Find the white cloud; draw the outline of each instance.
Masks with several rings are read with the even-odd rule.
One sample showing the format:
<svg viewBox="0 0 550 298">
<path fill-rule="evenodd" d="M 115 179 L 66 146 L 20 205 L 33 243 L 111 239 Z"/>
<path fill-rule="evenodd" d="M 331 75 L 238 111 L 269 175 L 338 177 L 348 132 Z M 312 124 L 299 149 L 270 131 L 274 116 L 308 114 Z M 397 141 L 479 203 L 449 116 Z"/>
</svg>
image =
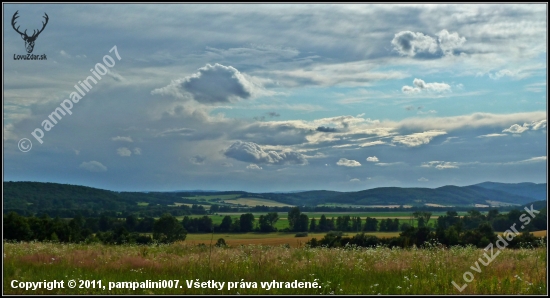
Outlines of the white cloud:
<svg viewBox="0 0 550 298">
<path fill-rule="evenodd" d="M 134 147 L 133 153 L 136 155 L 141 155 L 141 149 L 137 147 L 135 149 Z"/>
<path fill-rule="evenodd" d="M 352 178 L 354 179 L 350 179 L 350 182 L 360 182 L 360 179 L 356 178 Z"/>
<path fill-rule="evenodd" d="M 492 133 L 494 134 L 489 134 L 477 136 L 477 138 L 487 138 L 496 137 L 507 136 L 507 134 Z"/>
<path fill-rule="evenodd" d="M 525 125 L 521 126 L 517 124 L 513 124 L 510 128 L 506 129 L 505 129 L 501 132 L 507 132 L 515 134 L 520 134 L 524 132 L 525 131 L 529 130 L 529 125 L 527 124 L 523 124 Z"/>
<path fill-rule="evenodd" d="M 541 162 L 545 162 L 547 161 L 547 157 L 545 156 L 541 156 L 539 157 L 535 157 L 524 160 L 518 161 L 508 162 L 502 163 L 501 164 L 508 165 L 525 164 Z"/>
<path fill-rule="evenodd" d="M 71 58 L 71 54 L 70 56 L 66 51 L 62 50 L 60 52 L 61 56 L 68 58 Z"/>
<path fill-rule="evenodd" d="M 113 141 L 120 141 L 129 142 L 133 142 L 132 138 L 130 137 L 117 136 L 110 139 Z"/>
<path fill-rule="evenodd" d="M 531 128 L 532 130 L 536 130 L 543 129 L 547 127 L 547 120 L 545 119 L 537 122 L 538 121 L 533 121 L 531 124 Z"/>
<path fill-rule="evenodd" d="M 402 92 L 405 93 L 411 94 L 412 93 L 419 93 L 423 91 L 440 93 L 443 92 L 447 92 L 451 90 L 451 86 L 445 83 L 427 83 L 421 79 L 416 78 L 412 81 L 414 86 L 403 86 L 402 88 Z"/>
<path fill-rule="evenodd" d="M 336 164 L 340 166 L 351 167 L 357 167 L 362 165 L 357 161 L 353 160 L 349 160 L 345 158 L 340 158 L 340 159 Z"/>
<path fill-rule="evenodd" d="M 103 172 L 107 171 L 107 167 L 100 163 L 101 162 L 94 161 L 91 161 L 87 162 L 82 162 L 79 167 L 79 168 L 87 170 L 93 172 Z"/>
<path fill-rule="evenodd" d="M 421 167 L 435 168 L 441 170 L 446 169 L 450 169 L 459 168 L 459 163 L 457 162 L 453 162 L 435 161 L 432 161 L 428 162 L 422 163 Z"/>
<path fill-rule="evenodd" d="M 377 162 L 380 160 L 375 156 L 371 157 L 367 157 L 366 161 L 367 160 L 369 162 Z"/>
<path fill-rule="evenodd" d="M 427 111 L 418 111 L 417 114 L 422 115 L 433 114 L 437 114 L 437 111 L 435 110 L 431 110 Z"/>
<path fill-rule="evenodd" d="M 460 48 L 466 41 L 466 37 L 460 37 L 457 32 L 451 33 L 444 29 L 437 33 L 438 38 L 439 46 L 444 55 L 448 56 L 449 55 L 453 55 L 454 50 Z"/>
<path fill-rule="evenodd" d="M 361 147 L 368 147 L 378 145 L 386 144 L 385 142 L 378 140 L 376 141 L 368 142 L 358 145 Z"/>
<path fill-rule="evenodd" d="M 119 156 L 126 157 L 131 156 L 132 152 L 127 148 L 126 147 L 122 147 L 117 149 L 117 153 Z"/>
<path fill-rule="evenodd" d="M 404 164 L 403 162 L 394 162 L 392 163 L 377 163 L 374 165 L 379 166 L 385 167 L 388 166 L 392 166 Z"/>
<path fill-rule="evenodd" d="M 262 164 L 294 164 L 305 165 L 309 163 L 303 154 L 297 152 L 281 151 L 264 151 L 258 144 L 251 142 L 247 142 L 237 141 L 230 146 L 224 153 L 225 156 L 246 162 L 252 162 Z"/>
<path fill-rule="evenodd" d="M 443 131 L 431 130 L 433 131 L 428 131 L 420 133 L 416 133 L 409 135 L 401 136 L 397 136 L 393 137 L 392 142 L 401 144 L 405 145 L 409 147 L 414 147 L 429 143 L 434 137 L 447 134 L 447 133 Z"/>
<path fill-rule="evenodd" d="M 422 177 L 418 179 L 416 179 L 420 182 L 428 182 L 429 180 L 429 179 Z"/>
<path fill-rule="evenodd" d="M 259 166 L 255 164 L 251 164 L 246 167 L 247 169 L 256 170 L 262 170 L 262 167 Z"/>
</svg>

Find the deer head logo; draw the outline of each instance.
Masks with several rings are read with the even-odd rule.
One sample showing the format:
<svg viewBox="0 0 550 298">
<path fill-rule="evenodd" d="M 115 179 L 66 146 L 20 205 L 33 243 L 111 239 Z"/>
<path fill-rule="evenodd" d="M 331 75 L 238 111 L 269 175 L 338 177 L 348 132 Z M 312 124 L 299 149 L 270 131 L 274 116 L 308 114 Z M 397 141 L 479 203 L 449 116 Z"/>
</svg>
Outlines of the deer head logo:
<svg viewBox="0 0 550 298">
<path fill-rule="evenodd" d="M 45 16 L 42 17 L 45 18 L 45 22 L 43 22 L 43 26 L 37 33 L 36 31 L 38 30 L 33 30 L 33 34 L 30 36 L 27 35 L 27 29 L 23 32 L 19 31 L 19 25 L 16 29 L 16 19 L 20 17 L 16 14 L 18 14 L 18 11 L 16 11 L 12 18 L 11 24 L 15 31 L 20 34 L 22 38 L 25 42 L 25 45 L 27 53 L 32 53 L 36 39 L 42 31 L 43 31 L 47 24 L 49 19 L 48 15 L 45 12 Z"/>
</svg>

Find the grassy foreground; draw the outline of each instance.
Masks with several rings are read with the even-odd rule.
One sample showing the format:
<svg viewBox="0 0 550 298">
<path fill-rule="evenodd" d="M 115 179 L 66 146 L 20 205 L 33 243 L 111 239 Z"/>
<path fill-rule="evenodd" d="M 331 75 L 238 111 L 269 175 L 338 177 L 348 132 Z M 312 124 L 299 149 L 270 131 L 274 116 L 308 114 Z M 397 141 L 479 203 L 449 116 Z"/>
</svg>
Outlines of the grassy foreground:
<svg viewBox="0 0 550 298">
<path fill-rule="evenodd" d="M 4 242 L 3 294 L 268 294 L 478 294 L 545 294 L 547 289 L 546 278 L 547 259 L 546 248 L 510 250 L 505 249 L 486 266 L 479 264 L 480 272 L 474 263 L 484 254 L 483 250 L 472 248 L 391 249 L 380 247 L 372 249 L 362 248 L 289 248 L 282 246 L 262 246 L 250 245 L 225 248 L 196 246 L 183 242 L 167 245 L 141 247 L 136 245 L 112 246 L 98 244 L 12 243 Z M 109 289 L 109 282 L 146 282 L 162 280 L 179 280 L 178 288 L 154 289 Z M 12 288 L 13 280 L 17 280 L 16 285 L 26 282 L 63 280 L 65 288 L 49 290 L 42 288 L 31 290 Z M 273 282 L 318 282 L 318 288 L 286 288 L 284 283 L 278 288 L 267 289 L 261 282 Z M 186 280 L 205 282 L 212 280 L 225 283 L 222 289 L 188 287 Z M 91 286 L 80 288 L 78 280 L 101 281 L 105 289 Z M 463 276 L 468 270 L 474 278 L 469 284 L 464 281 Z M 460 286 L 468 284 L 461 293 L 452 284 L 453 279 Z M 77 287 L 73 289 L 67 287 L 68 280 L 77 280 Z M 233 289 L 228 289 L 229 281 L 233 283 Z"/>
</svg>

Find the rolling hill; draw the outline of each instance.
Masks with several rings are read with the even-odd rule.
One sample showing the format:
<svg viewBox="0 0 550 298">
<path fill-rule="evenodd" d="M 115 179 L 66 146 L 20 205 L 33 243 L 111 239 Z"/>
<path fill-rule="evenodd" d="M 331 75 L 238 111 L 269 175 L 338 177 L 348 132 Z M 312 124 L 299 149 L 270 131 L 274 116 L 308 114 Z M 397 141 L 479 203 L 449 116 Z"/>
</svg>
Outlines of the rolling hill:
<svg viewBox="0 0 550 298">
<path fill-rule="evenodd" d="M 113 211 L 135 210 L 139 206 L 169 206 L 175 203 L 200 204 L 205 204 L 204 196 L 222 197 L 231 194 L 234 199 L 250 200 L 255 198 L 259 203 L 263 200 L 270 200 L 284 205 L 311 206 L 326 204 L 372 205 L 403 205 L 422 206 L 426 204 L 436 204 L 446 206 L 473 206 L 477 204 L 488 204 L 487 201 L 521 205 L 536 201 L 546 200 L 546 184 L 523 183 L 513 184 L 486 182 L 475 185 L 461 187 L 449 185 L 433 189 L 427 188 L 413 188 L 383 187 L 354 192 L 342 192 L 321 190 L 286 193 L 250 193 L 242 191 L 218 192 L 118 192 L 82 186 L 52 183 L 28 182 L 4 182 L 3 198 L 4 210 L 24 210 L 34 212 L 49 209 L 89 209 L 99 211 L 108 210 Z M 219 199 L 206 204 L 219 203 Z"/>
</svg>

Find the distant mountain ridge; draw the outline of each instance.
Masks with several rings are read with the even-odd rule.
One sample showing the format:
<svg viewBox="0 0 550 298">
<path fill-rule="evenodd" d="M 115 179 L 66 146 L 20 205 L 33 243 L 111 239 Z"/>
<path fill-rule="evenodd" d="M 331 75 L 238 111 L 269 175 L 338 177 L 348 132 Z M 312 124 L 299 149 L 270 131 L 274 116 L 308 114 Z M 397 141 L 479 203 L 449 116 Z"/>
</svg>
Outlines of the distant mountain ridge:
<svg viewBox="0 0 550 298">
<path fill-rule="evenodd" d="M 383 187 L 354 192 L 316 191 L 311 191 L 299 193 L 285 194 L 277 194 L 271 193 L 262 195 L 267 198 L 289 204 L 297 204 L 308 205 L 334 203 L 339 204 L 368 205 L 414 205 L 435 204 L 447 206 L 485 204 L 489 201 L 520 205 L 539 200 L 546 200 L 546 184 L 544 184 L 544 194 L 539 190 L 527 191 L 528 185 L 523 186 L 527 195 L 520 195 L 520 191 L 518 187 L 514 193 L 501 190 L 506 188 L 494 186 L 493 189 L 476 185 L 466 186 L 462 187 L 449 185 L 433 189 L 429 188 L 413 188 Z"/>
<path fill-rule="evenodd" d="M 140 202 L 156 205 L 171 205 L 175 202 L 190 203 L 196 203 L 193 199 L 194 193 L 198 195 L 213 195 L 236 194 L 244 198 L 261 198 L 292 205 L 301 205 L 315 206 L 323 204 L 372 205 L 405 205 L 422 206 L 428 204 L 434 204 L 446 206 L 472 206 L 476 204 L 489 205 L 491 201 L 495 204 L 512 204 L 523 205 L 536 201 L 547 201 L 546 184 L 524 183 L 511 184 L 505 183 L 485 182 L 474 185 L 460 187 L 451 185 L 434 188 L 413 188 L 383 187 L 353 192 L 344 192 L 320 190 L 313 191 L 291 192 L 253 193 L 241 191 L 226 191 L 214 192 L 210 191 L 154 192 L 118 192 L 83 186 L 53 183 L 29 182 L 3 182 L 4 210 L 9 209 L 36 211 L 47 209 L 65 208 L 72 209 L 114 210 L 124 210 L 131 206 L 135 206 Z"/>
<path fill-rule="evenodd" d="M 520 183 L 506 183 L 488 182 L 484 182 L 474 185 L 489 189 L 498 190 L 518 195 L 532 198 L 537 201 L 543 200 L 547 200 L 547 184 L 543 183 L 537 184 L 528 182 Z"/>
</svg>

